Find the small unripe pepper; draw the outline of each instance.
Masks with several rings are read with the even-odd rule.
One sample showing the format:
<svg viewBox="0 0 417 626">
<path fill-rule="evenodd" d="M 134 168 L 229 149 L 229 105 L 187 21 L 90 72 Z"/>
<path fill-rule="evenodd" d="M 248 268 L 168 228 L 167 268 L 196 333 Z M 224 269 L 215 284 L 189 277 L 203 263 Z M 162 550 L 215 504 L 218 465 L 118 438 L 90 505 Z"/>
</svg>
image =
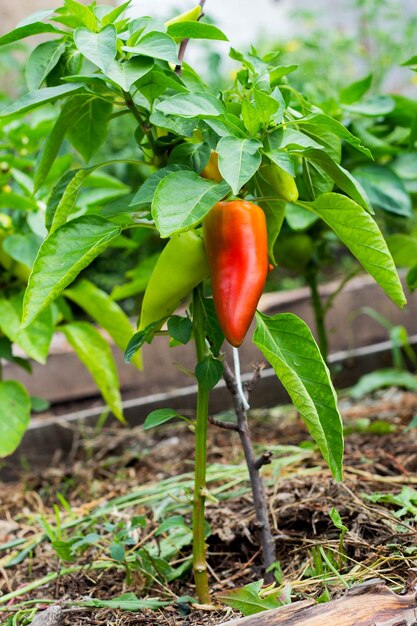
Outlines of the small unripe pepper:
<svg viewBox="0 0 417 626">
<path fill-rule="evenodd" d="M 247 332 L 255 313 L 257 305 L 264 287 L 269 268 L 266 219 L 264 213 L 260 207 L 250 202 L 241 200 L 219 202 L 214 206 L 204 220 L 204 239 L 209 263 L 213 298 L 218 320 L 226 338 L 231 345 L 237 347 L 241 344 Z"/>
<path fill-rule="evenodd" d="M 209 268 L 203 239 L 198 232 L 190 230 L 173 236 L 162 251 L 152 273 L 143 298 L 139 330 L 143 330 L 149 325 L 173 314 L 182 301 L 188 296 L 191 291 L 209 275 Z"/>
<path fill-rule="evenodd" d="M 259 176 L 265 180 L 276 193 L 278 197 L 289 202 L 296 202 L 298 198 L 298 191 L 294 177 L 274 163 L 262 165 L 259 170 Z"/>
</svg>

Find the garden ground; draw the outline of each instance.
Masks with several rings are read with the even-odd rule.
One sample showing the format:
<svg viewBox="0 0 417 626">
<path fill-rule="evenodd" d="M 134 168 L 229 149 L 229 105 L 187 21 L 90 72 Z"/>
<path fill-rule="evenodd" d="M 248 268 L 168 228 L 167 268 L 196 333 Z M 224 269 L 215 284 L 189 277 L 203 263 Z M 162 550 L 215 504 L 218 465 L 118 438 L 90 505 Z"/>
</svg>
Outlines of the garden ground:
<svg viewBox="0 0 417 626">
<path fill-rule="evenodd" d="M 79 431 L 68 459 L 59 459 L 49 469 L 24 468 L 19 482 L 1 484 L 0 557 L 0 623 L 22 626 L 53 604 L 62 607 L 63 623 L 77 626 L 107 624 L 161 624 L 174 625 L 218 624 L 239 615 L 238 611 L 224 605 L 216 612 L 193 609 L 186 599 L 194 593 L 188 567 L 190 550 L 190 507 L 188 501 L 192 480 L 193 434 L 181 423 L 149 431 L 119 427 Z M 396 591 L 403 589 L 417 563 L 416 531 L 417 509 L 417 435 L 412 421 L 417 412 L 417 394 L 390 389 L 355 403 L 346 397 L 340 401 L 346 427 L 345 481 L 336 484 L 292 407 L 283 407 L 253 412 L 250 420 L 257 447 L 274 451 L 274 462 L 264 468 L 277 551 L 276 590 L 259 602 L 278 597 L 329 599 L 354 583 L 378 577 Z M 232 602 L 229 591 L 262 578 L 262 571 L 255 519 L 237 434 L 211 425 L 209 445 L 209 488 L 213 498 L 208 501 L 207 516 L 211 531 L 208 541 L 210 574 L 214 599 Z M 139 608 L 143 598 L 167 602 L 167 606 L 130 612 L 107 603 L 125 593 L 136 594 L 124 597 Z"/>
</svg>

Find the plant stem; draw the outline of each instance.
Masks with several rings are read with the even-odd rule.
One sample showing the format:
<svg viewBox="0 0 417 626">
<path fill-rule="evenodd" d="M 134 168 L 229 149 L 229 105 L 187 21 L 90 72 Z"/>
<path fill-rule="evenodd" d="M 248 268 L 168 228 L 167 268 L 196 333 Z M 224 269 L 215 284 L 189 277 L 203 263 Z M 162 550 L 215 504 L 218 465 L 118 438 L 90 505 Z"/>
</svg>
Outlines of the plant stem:
<svg viewBox="0 0 417 626">
<path fill-rule="evenodd" d="M 326 312 L 320 297 L 318 289 L 317 270 L 315 267 L 309 266 L 305 273 L 306 280 L 310 288 L 313 309 L 318 337 L 318 344 L 323 358 L 327 365 L 328 355 L 328 341 L 325 323 L 325 314 Z"/>
<path fill-rule="evenodd" d="M 178 75 L 181 75 L 182 69 L 182 65 L 186 50 L 189 43 L 189 39 L 187 38 L 182 41 L 180 45 L 179 52 L 178 56 L 179 64 L 176 66 L 175 71 Z M 199 4 L 201 8 L 201 13 L 197 21 L 199 21 L 204 15 L 204 7 L 206 0 L 200 0 Z"/>
<path fill-rule="evenodd" d="M 208 415 L 208 393 L 198 382 L 197 408 L 195 426 L 195 465 L 193 511 L 193 572 L 198 599 L 201 604 L 210 604 L 210 595 L 208 581 L 205 536 L 205 518 L 204 513 L 207 490 L 206 483 L 206 447 Z M 205 320 L 200 291 L 198 287 L 193 292 L 193 328 L 197 359 L 199 363 L 207 353 L 205 335 Z"/>
<path fill-rule="evenodd" d="M 271 454 L 265 453 L 257 459 L 253 447 L 250 434 L 246 410 L 243 405 L 238 389 L 236 378 L 226 361 L 224 364 L 224 377 L 227 387 L 232 394 L 237 421 L 237 429 L 242 445 L 249 474 L 255 511 L 258 527 L 260 531 L 263 559 L 264 570 L 265 570 L 264 578 L 266 582 L 272 582 L 274 579 L 272 572 L 267 572 L 268 568 L 276 561 L 275 544 L 273 537 L 269 519 L 266 494 L 264 485 L 260 470 L 262 466 L 271 462 Z"/>
</svg>

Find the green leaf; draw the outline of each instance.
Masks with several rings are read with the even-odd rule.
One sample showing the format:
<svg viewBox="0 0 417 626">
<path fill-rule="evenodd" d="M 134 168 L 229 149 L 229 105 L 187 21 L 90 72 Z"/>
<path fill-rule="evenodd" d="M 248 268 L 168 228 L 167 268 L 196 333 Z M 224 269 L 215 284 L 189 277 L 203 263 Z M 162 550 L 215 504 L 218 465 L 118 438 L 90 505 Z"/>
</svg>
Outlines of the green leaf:
<svg viewBox="0 0 417 626">
<path fill-rule="evenodd" d="M 122 15 L 129 6 L 133 0 L 127 0 L 127 1 L 111 10 L 101 19 L 102 26 L 106 26 L 107 24 L 114 23 L 118 17 Z"/>
<path fill-rule="evenodd" d="M 126 348 L 124 357 L 126 363 L 129 363 L 135 354 L 146 342 L 151 343 L 154 336 L 155 331 L 160 329 L 162 324 L 166 318 L 161 318 L 161 319 L 149 325 L 144 329 L 136 332 L 132 336 Z"/>
<path fill-rule="evenodd" d="M 186 344 L 190 341 L 192 334 L 192 324 L 191 320 L 187 317 L 183 317 L 174 315 L 168 319 L 168 331 L 171 337 L 176 341 L 182 344 Z"/>
<path fill-rule="evenodd" d="M 27 196 L 23 196 L 19 194 L 12 192 L 0 192 L 0 208 L 12 209 L 16 209 L 24 211 L 37 211 L 39 207 L 36 201 L 31 198 Z"/>
<path fill-rule="evenodd" d="M 356 81 L 341 89 L 340 94 L 340 102 L 344 104 L 352 104 L 357 101 L 361 99 L 364 94 L 370 89 L 372 82 L 373 78 L 373 74 L 369 74 L 361 79 Z"/>
<path fill-rule="evenodd" d="M 47 205 L 45 223 L 51 234 L 59 227 L 66 223 L 68 217 L 75 204 L 79 190 L 85 179 L 90 172 L 90 169 L 78 169 L 67 171 L 64 175 L 58 182 L 53 189 Z"/>
<path fill-rule="evenodd" d="M 342 420 L 337 407 L 337 397 L 330 378 L 330 374 L 317 345 L 308 327 L 301 319 L 290 313 L 278 314 L 272 318 L 257 312 L 256 317 L 257 325 L 253 341 L 272 365 L 278 377 L 290 396 L 332 472 L 336 480 L 342 479 L 343 435 Z"/>
<path fill-rule="evenodd" d="M 297 231 L 304 231 L 310 228 L 319 218 L 318 216 L 312 213 L 308 210 L 300 206 L 291 203 L 287 203 L 285 217 L 288 224 L 292 230 Z"/>
<path fill-rule="evenodd" d="M 219 356 L 224 340 L 224 335 L 222 330 L 220 327 L 215 309 L 213 298 L 202 297 L 202 302 L 205 314 L 205 323 L 206 335 L 210 345 L 211 350 L 214 356 Z"/>
<path fill-rule="evenodd" d="M 0 294 L 0 328 L 4 334 L 13 342 L 17 345 L 31 358 L 40 363 L 45 364 L 54 331 L 54 326 L 50 307 L 46 310 L 26 328 L 22 329 L 20 325 L 22 315 L 23 293 L 19 293 L 8 298 Z"/>
<path fill-rule="evenodd" d="M 362 376 L 359 380 L 350 390 L 351 397 L 355 399 L 359 399 L 379 389 L 394 386 L 417 392 L 417 377 L 409 372 L 395 369 L 381 369 Z"/>
<path fill-rule="evenodd" d="M 29 24 L 22 25 L 7 33 L 0 37 L 0 46 L 1 46 L 15 42 L 33 35 L 36 35 L 44 33 L 59 33 L 63 34 L 63 32 L 58 29 L 51 24 L 44 24 L 46 23 L 36 21 Z"/>
<path fill-rule="evenodd" d="M 280 123 L 282 120 L 282 114 L 284 109 L 283 102 L 281 103 L 275 98 L 257 89 L 254 89 L 254 102 L 257 109 L 262 122 L 265 124 L 268 124 L 274 114 L 278 112 L 281 106 L 281 114 L 275 122 Z"/>
<path fill-rule="evenodd" d="M 175 410 L 168 408 L 154 410 L 149 414 L 145 420 L 143 427 L 145 430 L 159 426 L 171 420 L 176 418 L 181 417 Z"/>
<path fill-rule="evenodd" d="M 184 21 L 172 24 L 169 26 L 167 31 L 170 36 L 176 39 L 204 39 L 224 41 L 228 41 L 228 39 L 224 33 L 220 29 L 213 25 L 194 21 Z"/>
<path fill-rule="evenodd" d="M 71 125 L 68 133 L 68 137 L 71 143 L 82 156 L 87 163 L 107 137 L 107 130 L 112 110 L 112 104 L 98 97 L 90 99 L 80 110 L 78 118 L 75 124 Z"/>
<path fill-rule="evenodd" d="M 245 616 L 249 616 L 264 611 L 282 606 L 282 602 L 276 597 L 281 592 L 278 588 L 275 594 L 262 595 L 263 579 L 249 584 L 241 588 L 226 591 L 216 594 L 216 598 L 226 605 L 231 607 L 240 612 Z"/>
<path fill-rule="evenodd" d="M 161 32 L 149 32 L 142 37 L 134 47 L 127 46 L 123 46 L 121 50 L 137 55 L 145 56 L 166 61 L 175 64 L 179 63 L 177 52 L 177 45 L 173 38 L 166 34 Z"/>
<path fill-rule="evenodd" d="M 211 152 L 210 145 L 207 143 L 182 143 L 174 148 L 171 152 L 168 159 L 168 163 L 173 164 L 177 163 L 189 168 L 198 173 L 202 171 L 209 161 Z"/>
<path fill-rule="evenodd" d="M 62 85 L 54 87 L 48 87 L 40 89 L 36 91 L 30 92 L 19 98 L 0 113 L 0 118 L 5 118 L 19 114 L 19 115 L 47 103 L 58 99 L 80 90 L 83 86 L 77 83 L 71 83 L 73 84 Z"/>
<path fill-rule="evenodd" d="M 171 603 L 161 601 L 158 599 L 138 599 L 136 595 L 132 592 L 129 592 L 110 600 L 105 600 L 97 599 L 85 600 L 78 604 L 89 607 L 125 610 L 135 612 L 147 609 L 155 610 L 161 607 L 166 606 Z"/>
<path fill-rule="evenodd" d="M 294 162 L 291 154 L 285 150 L 278 149 L 273 151 L 267 152 L 265 154 L 271 161 L 277 165 L 282 169 L 295 178 L 296 173 L 295 172 Z"/>
<path fill-rule="evenodd" d="M 223 105 L 215 96 L 207 93 L 180 93 L 163 100 L 155 105 L 155 109 L 159 110 L 166 115 L 174 115 L 187 118 L 196 118 L 217 117 L 225 112 Z"/>
<path fill-rule="evenodd" d="M 221 138 L 216 148 L 219 158 L 218 164 L 221 175 L 230 186 L 234 194 L 238 194 L 241 188 L 257 171 L 261 163 L 261 155 L 259 149 L 262 145 L 258 140 L 246 139 L 242 139 L 230 136 L 226 136 Z"/>
<path fill-rule="evenodd" d="M 410 269 L 411 270 L 407 273 L 406 280 L 408 288 L 411 292 L 415 291 L 417 288 L 417 264 Z"/>
<path fill-rule="evenodd" d="M 58 63 L 67 45 L 61 40 L 45 41 L 38 45 L 32 52 L 27 62 L 25 72 L 27 85 L 30 91 L 34 91 L 38 89 L 51 71 Z"/>
<path fill-rule="evenodd" d="M 116 57 L 116 52 L 117 34 L 115 26 L 109 23 L 104 29 L 97 33 L 93 32 L 87 28 L 83 27 L 77 28 L 74 32 L 74 40 L 78 50 L 90 61 L 106 73 Z"/>
<path fill-rule="evenodd" d="M 259 111 L 252 103 L 247 100 L 242 100 L 242 109 L 241 113 L 244 124 L 246 128 L 251 136 L 255 136 L 260 129 L 262 123 L 262 119 Z"/>
<path fill-rule="evenodd" d="M 37 255 L 25 294 L 23 312 L 22 327 L 26 326 L 53 301 L 59 296 L 62 292 L 91 261 L 108 247 L 109 243 L 119 235 L 121 231 L 119 227 L 97 216 L 90 215 L 77 218 L 65 224 L 58 229 L 44 241 Z"/>
<path fill-rule="evenodd" d="M 122 90 L 128 92 L 133 84 L 148 73 L 152 68 L 154 64 L 153 60 L 148 57 L 135 57 L 123 63 L 115 60 L 111 63 L 105 72 L 106 76 L 119 86 Z"/>
<path fill-rule="evenodd" d="M 394 100 L 390 96 L 382 95 L 375 95 L 366 100 L 350 105 L 344 105 L 343 108 L 350 113 L 353 113 L 362 116 L 377 117 L 386 115 L 393 111 L 395 104 Z"/>
<path fill-rule="evenodd" d="M 262 175 L 261 169 L 259 169 L 256 175 L 255 180 L 256 188 L 261 198 L 263 197 L 267 199 L 260 199 L 256 201 L 263 210 L 266 216 L 268 237 L 268 253 L 272 262 L 276 263 L 274 251 L 275 243 L 279 235 L 286 213 L 286 202 L 280 199 L 275 200 L 276 195 L 276 191 Z"/>
<path fill-rule="evenodd" d="M 208 392 L 215 387 L 222 377 L 224 369 L 223 364 L 220 360 L 211 356 L 207 356 L 195 366 L 195 374 L 198 381 L 199 385 L 203 390 Z"/>
<path fill-rule="evenodd" d="M 82 107 L 86 105 L 86 101 L 89 102 L 92 97 L 89 93 L 68 98 L 63 104 L 59 115 L 55 123 L 42 148 L 35 172 L 34 189 L 36 191 L 43 185 L 57 157 L 67 131 L 70 126 L 75 123 L 79 116 L 82 115 Z"/>
<path fill-rule="evenodd" d="M 18 446 L 29 424 L 31 404 L 29 395 L 23 385 L 16 381 L 0 381 L 0 404 L 1 408 L 0 421 L 0 457 L 4 457 L 14 452 Z"/>
<path fill-rule="evenodd" d="M 345 126 L 330 116 L 323 113 L 314 113 L 296 121 L 300 125 L 306 124 L 317 127 L 317 134 L 320 135 L 320 132 L 330 132 L 336 135 L 348 143 L 367 156 L 372 159 L 372 155 L 368 148 L 364 147 L 361 143 L 360 139 L 348 131 Z"/>
<path fill-rule="evenodd" d="M 92 31 L 96 31 L 98 28 L 98 20 L 92 9 L 88 6 L 74 0 L 65 0 L 65 5 L 71 14 L 77 18 L 79 22 Z"/>
<path fill-rule="evenodd" d="M 346 245 L 368 273 L 374 278 L 387 294 L 398 306 L 403 307 L 406 303 L 403 290 L 395 265 L 379 227 L 368 212 L 352 200 L 339 194 L 327 193 L 319 197 L 313 202 L 303 202 L 302 206 L 319 215 Z"/>
<path fill-rule="evenodd" d="M 133 198 L 129 206 L 136 209 L 151 206 L 155 192 L 160 182 L 170 174 L 186 169 L 184 165 L 180 165 L 174 163 L 160 169 L 150 175 L 140 187 Z"/>
<path fill-rule="evenodd" d="M 202 178 L 192 171 L 181 171 L 169 175 L 160 182 L 155 192 L 152 204 L 152 215 L 162 238 L 169 237 L 175 233 L 187 230 L 200 222 L 213 206 L 229 193 L 230 189 L 226 182 L 217 184 Z"/>
<path fill-rule="evenodd" d="M 389 236 L 387 239 L 387 243 L 388 247 L 396 265 L 399 267 L 411 268 L 415 266 L 417 262 L 417 237 L 401 233 L 397 233 Z"/>
<path fill-rule="evenodd" d="M 117 371 L 109 345 L 96 328 L 86 322 L 73 322 L 60 327 L 61 330 L 81 361 L 90 372 L 105 401 L 113 413 L 120 421 L 124 422 Z"/>
<path fill-rule="evenodd" d="M 173 515 L 162 522 L 158 527 L 155 533 L 155 536 L 159 536 L 163 534 L 172 529 L 176 529 L 181 526 L 186 529 L 188 529 L 191 533 L 191 530 L 184 519 L 182 515 Z"/>
<path fill-rule="evenodd" d="M 118 304 L 114 302 L 108 294 L 86 279 L 82 279 L 75 285 L 65 291 L 64 295 L 69 298 L 88 313 L 93 320 L 105 329 L 112 338 L 118 347 L 124 352 L 131 338 L 133 331 L 132 326 L 127 316 Z M 139 353 L 132 360 L 133 364 L 140 369 L 142 365 Z"/>
<path fill-rule="evenodd" d="M 35 259 L 40 246 L 40 239 L 33 233 L 22 234 L 18 232 L 7 237 L 2 244 L 3 249 L 12 259 L 25 265 L 29 268 L 32 268 Z"/>
<path fill-rule="evenodd" d="M 361 183 L 368 195 L 372 205 L 388 212 L 406 217 L 411 217 L 413 213 L 413 209 L 411 199 L 401 179 L 388 167 L 381 165 L 363 165 L 354 169 L 352 173 Z"/>
<path fill-rule="evenodd" d="M 323 150 L 319 150 L 311 148 L 307 148 L 301 153 L 304 158 L 318 165 L 327 173 L 328 173 L 336 185 L 347 194 L 356 202 L 372 214 L 373 210 L 365 191 L 354 177 L 349 171 L 345 169 L 337 163 Z"/>
</svg>

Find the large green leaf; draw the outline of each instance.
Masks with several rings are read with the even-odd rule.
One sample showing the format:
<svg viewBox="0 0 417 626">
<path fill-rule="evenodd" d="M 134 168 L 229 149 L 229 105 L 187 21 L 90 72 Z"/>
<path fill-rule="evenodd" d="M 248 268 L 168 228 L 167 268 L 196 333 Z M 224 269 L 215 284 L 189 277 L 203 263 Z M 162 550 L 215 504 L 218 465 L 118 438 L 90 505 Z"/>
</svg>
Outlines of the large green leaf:
<svg viewBox="0 0 417 626">
<path fill-rule="evenodd" d="M 356 202 L 372 213 L 373 210 L 365 191 L 354 177 L 345 169 L 333 160 L 325 151 L 312 148 L 307 148 L 301 152 L 302 156 L 308 160 L 316 164 L 324 170 L 332 179 L 336 185 Z"/>
<path fill-rule="evenodd" d="M 280 232 L 286 213 L 286 202 L 276 198 L 276 192 L 269 183 L 262 175 L 261 169 L 259 170 L 255 178 L 255 185 L 260 198 L 266 198 L 256 200 L 257 204 L 262 208 L 266 216 L 268 236 L 268 253 L 272 262 L 276 263 L 274 252 L 274 246 Z"/>
<path fill-rule="evenodd" d="M 62 106 L 61 111 L 55 123 L 42 148 L 38 161 L 35 173 L 34 187 L 36 191 L 43 185 L 57 157 L 67 131 L 70 126 L 75 123 L 79 116 L 81 115 L 82 107 L 94 97 L 89 94 L 83 94 L 68 98 Z"/>
<path fill-rule="evenodd" d="M 26 430 L 30 420 L 30 411 L 31 407 L 30 398 L 25 388 L 18 381 L 0 381 L 0 457 L 4 457 L 12 453 L 18 446 Z"/>
<path fill-rule="evenodd" d="M 127 92 L 134 83 L 148 73 L 152 68 L 154 64 L 153 58 L 145 57 L 134 57 L 128 61 L 121 63 L 115 60 L 111 63 L 105 72 L 106 76 L 119 86 L 123 90 Z"/>
<path fill-rule="evenodd" d="M 361 143 L 360 139 L 352 134 L 345 126 L 335 119 L 330 116 L 323 113 L 313 113 L 301 119 L 297 119 L 297 125 L 302 125 L 306 124 L 316 127 L 317 135 L 319 136 L 321 132 L 330 132 L 336 135 L 370 158 L 373 158 L 368 148 L 364 147 Z"/>
<path fill-rule="evenodd" d="M 33 50 L 27 62 L 25 72 L 27 85 L 30 91 L 38 89 L 51 71 L 57 64 L 65 50 L 66 44 L 61 40 L 54 40 L 41 43 Z"/>
<path fill-rule="evenodd" d="M 171 63 L 176 64 L 178 63 L 177 46 L 173 38 L 166 34 L 161 32 L 149 32 L 142 37 L 134 47 L 126 46 L 122 48 L 125 51 L 136 55 L 147 56 L 156 59 L 164 60 Z"/>
<path fill-rule="evenodd" d="M 203 39 L 228 41 L 228 39 L 224 33 L 214 25 L 193 21 L 183 21 L 174 23 L 168 26 L 168 30 L 167 31 L 170 36 L 180 39 Z"/>
<path fill-rule="evenodd" d="M 411 199 L 400 177 L 388 167 L 381 165 L 370 164 L 357 167 L 353 170 L 353 174 L 360 182 L 371 200 L 372 204 L 375 208 L 380 208 L 390 213 L 410 218 L 413 214 L 413 209 Z"/>
<path fill-rule="evenodd" d="M 46 211 L 46 226 L 50 231 L 50 235 L 59 227 L 66 223 L 68 217 L 76 201 L 79 190 L 84 180 L 90 172 L 90 168 L 80 169 L 67 171 L 54 187 L 49 198 Z"/>
<path fill-rule="evenodd" d="M 31 23 L 19 26 L 13 30 L 0 37 L 0 46 L 1 46 L 18 41 L 27 37 L 44 33 L 64 33 L 58 29 L 51 24 L 46 24 L 40 21 L 36 21 Z"/>
<path fill-rule="evenodd" d="M 90 215 L 77 218 L 63 225 L 45 240 L 40 249 L 36 258 L 26 291 L 24 300 L 22 326 L 26 326 L 57 297 L 92 260 L 107 248 L 110 242 L 120 234 L 121 228 L 97 216 Z"/>
<path fill-rule="evenodd" d="M 58 99 L 80 90 L 84 86 L 75 82 L 71 84 L 61 85 L 54 87 L 48 87 L 27 93 L 0 112 L 0 118 L 4 118 L 18 114 L 22 114 L 30 110 L 47 103 Z"/>
<path fill-rule="evenodd" d="M 296 316 L 290 313 L 279 314 L 273 317 L 257 313 L 256 317 L 257 325 L 253 341 L 272 365 L 278 377 L 290 396 L 336 479 L 341 481 L 342 475 L 343 441 L 343 424 L 337 405 L 337 397 L 330 378 L 329 370 L 324 362 L 319 349 L 307 325 Z"/>
<path fill-rule="evenodd" d="M 387 244 L 395 263 L 398 267 L 413 268 L 417 263 L 417 237 L 402 233 L 397 233 L 387 237 Z"/>
<path fill-rule="evenodd" d="M 230 187 L 224 182 L 217 184 L 202 178 L 192 171 L 181 171 L 169 175 L 160 182 L 154 194 L 152 205 L 152 214 L 156 225 L 162 237 L 168 237 L 175 233 L 189 229 L 200 222 L 213 206 L 230 192 Z"/>
<path fill-rule="evenodd" d="M 138 209 L 151 206 L 155 192 L 159 184 L 164 178 L 173 173 L 179 171 L 184 171 L 185 167 L 186 166 L 174 163 L 159 169 L 148 177 L 142 185 L 141 185 L 131 201 L 128 207 L 134 207 L 134 209 Z"/>
<path fill-rule="evenodd" d="M 109 68 L 116 57 L 116 51 L 117 33 L 114 25 L 108 24 L 104 29 L 97 33 L 90 30 L 84 27 L 77 28 L 74 32 L 74 40 L 78 50 L 90 61 L 106 73 Z"/>
<path fill-rule="evenodd" d="M 403 307 L 406 303 L 404 292 L 393 260 L 379 227 L 370 214 L 358 204 L 349 198 L 335 193 L 327 193 L 319 197 L 313 202 L 303 202 L 301 205 L 319 215 L 346 245 L 368 273 L 375 279 L 388 295 L 398 306 Z"/>
<path fill-rule="evenodd" d="M 54 330 L 54 326 L 50 307 L 40 315 L 26 328 L 21 328 L 20 325 L 22 315 L 23 293 L 19 293 L 7 298 L 4 295 L 0 295 L 0 328 L 4 334 L 13 342 L 21 348 L 30 357 L 40 363 L 45 364 Z"/>
<path fill-rule="evenodd" d="M 82 108 L 80 108 L 78 117 L 75 124 L 72 124 L 69 129 L 68 137 L 72 144 L 80 153 L 87 163 L 107 137 L 107 129 L 112 109 L 112 104 L 99 97 L 89 99 Z"/>
<path fill-rule="evenodd" d="M 216 149 L 219 156 L 219 169 L 222 176 L 232 189 L 234 194 L 238 194 L 243 185 L 256 173 L 261 163 L 262 158 L 259 150 L 262 145 L 259 141 L 250 139 L 239 138 L 231 136 L 221 137 Z"/>
<path fill-rule="evenodd" d="M 78 23 L 79 23 L 91 30 L 96 31 L 98 28 L 98 19 L 91 7 L 87 6 L 82 3 L 75 0 L 65 0 L 66 7 L 73 16 L 77 18 Z"/>
<path fill-rule="evenodd" d="M 105 329 L 115 342 L 118 347 L 124 352 L 132 335 L 134 330 L 127 316 L 118 304 L 105 292 L 86 279 L 82 279 L 75 285 L 65 291 L 64 295 L 69 298 L 88 313 L 92 319 Z M 142 364 L 139 352 L 133 358 L 131 362 L 141 370 Z"/>
<path fill-rule="evenodd" d="M 79 358 L 90 372 L 108 406 L 116 417 L 120 420 L 124 422 L 117 371 L 109 345 L 96 328 L 86 322 L 74 322 L 61 327 L 61 329 L 67 340 L 73 348 Z"/>
<path fill-rule="evenodd" d="M 174 115 L 187 118 L 210 117 L 216 117 L 225 113 L 225 110 L 221 102 L 214 96 L 210 94 L 201 92 L 203 93 L 181 93 L 163 100 L 155 105 L 156 110 L 160 111 L 166 115 Z"/>
</svg>

